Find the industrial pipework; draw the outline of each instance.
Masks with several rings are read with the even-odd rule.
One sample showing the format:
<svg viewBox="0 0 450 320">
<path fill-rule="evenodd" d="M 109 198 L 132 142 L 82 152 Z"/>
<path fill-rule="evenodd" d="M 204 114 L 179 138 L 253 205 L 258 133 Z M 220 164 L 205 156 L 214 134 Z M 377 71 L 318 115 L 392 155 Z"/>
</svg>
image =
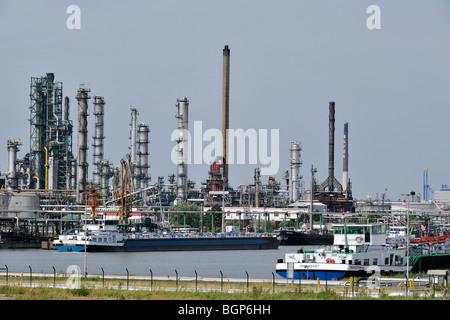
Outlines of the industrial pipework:
<svg viewBox="0 0 450 320">
<path fill-rule="evenodd" d="M 30 88 L 30 148 L 29 159 L 23 160 L 23 171 L 29 172 L 27 181 L 23 183 L 27 188 L 38 189 L 43 189 L 49 187 L 53 189 L 67 189 L 70 173 L 70 159 L 73 157 L 72 152 L 72 124 L 68 118 L 68 98 L 66 98 L 64 109 L 65 113 L 63 119 L 63 100 L 62 89 L 63 87 L 61 82 L 55 82 L 55 77 L 53 73 L 47 73 L 45 77 L 32 77 Z M 51 181 L 46 178 L 47 174 L 52 176 Z"/>
<path fill-rule="evenodd" d="M 112 176 L 113 178 L 114 171 L 113 171 L 111 163 L 106 159 L 102 159 L 100 166 L 101 187 L 100 190 L 101 195 L 105 198 L 109 198 L 110 193 L 109 190 L 109 180 Z"/>
<path fill-rule="evenodd" d="M 6 177 L 6 186 L 7 190 L 16 190 L 18 187 L 18 181 L 17 164 L 16 166 L 17 160 L 17 153 L 19 150 L 18 146 L 21 145 L 20 141 L 16 139 L 12 139 L 14 140 L 8 140 L 6 145 L 8 153 L 8 162 L 7 164 L 8 170 L 5 175 Z"/>
</svg>

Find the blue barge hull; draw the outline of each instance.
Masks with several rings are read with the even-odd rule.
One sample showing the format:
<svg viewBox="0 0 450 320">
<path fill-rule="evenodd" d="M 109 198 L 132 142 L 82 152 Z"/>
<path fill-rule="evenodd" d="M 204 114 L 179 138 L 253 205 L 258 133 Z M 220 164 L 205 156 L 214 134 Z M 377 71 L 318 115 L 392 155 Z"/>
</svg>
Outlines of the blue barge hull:
<svg viewBox="0 0 450 320">
<path fill-rule="evenodd" d="M 301 272 L 294 271 L 293 274 L 293 280 L 297 280 L 301 279 L 302 280 L 306 279 L 315 280 L 319 279 L 320 280 L 333 280 L 343 278 L 347 274 L 346 272 L 330 271 L 308 271 L 310 272 L 303 271 L 299 271 Z M 287 271 L 278 270 L 277 274 L 284 278 L 287 278 Z"/>
<path fill-rule="evenodd" d="M 277 249 L 279 246 L 279 240 L 275 237 L 257 237 L 245 236 L 243 237 L 215 237 L 193 238 L 160 238 L 138 239 L 127 239 L 123 246 L 119 246 L 87 245 L 87 252 L 134 252 L 157 251 L 184 251 L 207 250 L 244 250 L 267 249 Z M 55 248 L 62 251 L 70 251 L 77 252 L 84 251 L 84 246 L 55 245 Z"/>
<path fill-rule="evenodd" d="M 62 245 L 54 245 L 55 248 L 61 251 L 66 252 L 79 252 L 84 251 L 84 246 L 80 246 Z"/>
</svg>

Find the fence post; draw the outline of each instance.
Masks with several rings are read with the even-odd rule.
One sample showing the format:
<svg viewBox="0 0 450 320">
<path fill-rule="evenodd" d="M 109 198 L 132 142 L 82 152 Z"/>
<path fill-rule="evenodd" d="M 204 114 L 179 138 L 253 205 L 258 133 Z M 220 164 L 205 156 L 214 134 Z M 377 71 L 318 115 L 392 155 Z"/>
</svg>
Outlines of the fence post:
<svg viewBox="0 0 450 320">
<path fill-rule="evenodd" d="M 197 272 L 198 271 L 194 270 L 195 274 L 195 286 L 197 292 L 197 281 L 198 277 Z"/>
<path fill-rule="evenodd" d="M 102 285 L 104 288 L 105 284 L 104 271 L 104 270 L 101 266 L 102 274 Z"/>
<path fill-rule="evenodd" d="M 223 275 L 222 271 L 220 271 L 221 277 L 221 291 L 223 291 Z"/>
<path fill-rule="evenodd" d="M 129 272 L 127 268 L 126 267 L 127 277 L 127 291 L 129 288 Z"/>
<path fill-rule="evenodd" d="M 249 283 L 249 275 L 247 271 L 244 272 L 246 272 L 247 284 L 247 291 L 248 293 Z"/>
<path fill-rule="evenodd" d="M 350 283 L 352 290 L 352 298 L 354 295 L 354 277 L 351 277 L 350 279 Z"/>
<path fill-rule="evenodd" d="M 9 285 L 8 278 L 8 268 L 6 264 L 5 263 L 6 273 L 6 279 L 7 285 Z"/>
<path fill-rule="evenodd" d="M 176 286 L 178 287 L 178 274 L 177 270 L 175 270 L 176 276 L 176 280 L 175 278 L 176 282 Z"/>
<path fill-rule="evenodd" d="M 408 275 L 405 275 L 405 295 L 407 298 L 408 294 L 408 289 L 409 285 L 408 280 Z"/>
<path fill-rule="evenodd" d="M 272 273 L 272 279 L 273 291 L 273 295 L 275 292 L 275 276 L 273 272 Z"/>
<path fill-rule="evenodd" d="M 30 272 L 30 289 L 32 286 L 32 270 L 31 266 L 29 266 Z"/>
<path fill-rule="evenodd" d="M 54 289 L 56 286 L 56 271 L 54 266 L 52 266 L 54 275 Z"/>
<path fill-rule="evenodd" d="M 151 278 L 151 290 L 153 290 L 153 273 L 151 269 L 148 270 L 150 270 Z"/>
</svg>

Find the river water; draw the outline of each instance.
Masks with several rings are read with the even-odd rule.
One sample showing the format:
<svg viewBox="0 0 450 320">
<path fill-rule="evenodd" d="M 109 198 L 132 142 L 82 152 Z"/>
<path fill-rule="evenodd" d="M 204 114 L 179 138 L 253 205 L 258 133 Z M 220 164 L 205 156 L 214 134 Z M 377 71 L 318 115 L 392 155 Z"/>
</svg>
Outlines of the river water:
<svg viewBox="0 0 450 320">
<path fill-rule="evenodd" d="M 300 247 L 296 246 L 281 246 L 277 249 L 259 250 L 234 250 L 200 251 L 145 252 L 61 252 L 57 250 L 29 249 L 0 249 L 0 268 L 8 267 L 9 272 L 29 272 L 29 266 L 35 272 L 53 272 L 53 266 L 57 272 L 66 272 L 69 265 L 78 265 L 84 274 L 85 267 L 89 274 L 101 274 L 103 269 L 106 274 L 116 274 L 125 275 L 127 268 L 130 275 L 150 275 L 150 268 L 155 276 L 175 276 L 177 272 L 179 277 L 195 277 L 195 270 L 199 277 L 220 277 L 220 271 L 224 277 L 235 278 L 246 278 L 246 271 L 251 279 L 272 279 L 272 271 L 276 276 L 275 267 L 278 259 L 284 258 L 285 253 L 295 252 Z M 303 248 L 308 250 L 308 245 Z"/>
</svg>

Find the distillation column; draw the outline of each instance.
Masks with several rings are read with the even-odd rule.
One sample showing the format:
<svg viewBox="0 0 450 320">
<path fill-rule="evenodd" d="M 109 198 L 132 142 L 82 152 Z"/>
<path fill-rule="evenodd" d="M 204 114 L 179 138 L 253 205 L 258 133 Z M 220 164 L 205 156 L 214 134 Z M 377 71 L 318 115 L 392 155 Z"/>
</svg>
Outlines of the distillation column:
<svg viewBox="0 0 450 320">
<path fill-rule="evenodd" d="M 131 124 L 130 136 L 131 142 L 130 146 L 131 166 L 131 170 L 133 190 L 136 190 L 139 186 L 139 166 L 137 156 L 137 120 L 138 112 L 136 108 L 131 108 Z"/>
<path fill-rule="evenodd" d="M 67 122 L 69 121 L 69 116 L 70 102 L 70 98 L 67 96 L 66 95 L 64 102 L 64 121 Z"/>
<path fill-rule="evenodd" d="M 77 182 L 77 160 L 72 158 L 70 164 L 71 169 L 70 170 L 71 175 L 70 173 L 69 186 L 69 190 L 76 190 Z"/>
<path fill-rule="evenodd" d="M 102 161 L 100 167 L 100 178 L 101 176 L 100 190 L 102 197 L 107 198 L 109 198 L 110 193 L 109 190 L 109 180 L 113 175 L 113 171 L 111 163 L 106 159 L 102 159 Z"/>
<path fill-rule="evenodd" d="M 87 151 L 88 147 L 87 140 L 87 127 L 88 105 L 87 100 L 91 98 L 88 96 L 89 89 L 86 89 L 80 86 L 78 93 L 76 97 L 78 101 L 78 158 L 76 194 L 76 199 L 77 203 L 81 204 L 85 204 L 87 200 L 86 183 L 87 185 L 87 171 L 88 167 L 87 156 Z"/>
<path fill-rule="evenodd" d="M 94 105 L 95 127 L 95 134 L 93 137 L 93 166 L 94 164 L 93 172 L 93 183 L 95 188 L 99 191 L 101 184 L 101 167 L 104 154 L 104 106 L 105 102 L 103 97 L 99 96 L 94 96 Z"/>
<path fill-rule="evenodd" d="M 177 143 L 178 145 L 177 150 L 178 154 L 177 173 L 177 199 L 182 202 L 187 200 L 187 177 L 188 173 L 187 167 L 189 156 L 189 144 L 188 119 L 188 110 L 189 102 L 187 98 L 183 99 L 177 99 L 177 103 L 178 113 L 176 117 L 178 120 L 178 136 Z"/>
<path fill-rule="evenodd" d="M 290 159 L 289 176 L 289 202 L 295 202 L 300 199 L 300 184 L 301 180 L 300 167 L 302 163 L 300 159 L 301 143 L 296 141 L 292 141 L 290 148 L 290 156 L 289 161 Z"/>
<path fill-rule="evenodd" d="M 255 168 L 255 173 L 254 177 L 255 183 L 255 207 L 258 208 L 260 204 L 260 178 L 261 176 L 260 167 L 256 167 L 258 168 Z"/>
<path fill-rule="evenodd" d="M 44 178 L 44 170 L 43 165 L 44 153 L 43 153 L 45 142 L 45 121 L 44 117 L 45 113 L 45 100 L 42 86 L 37 86 L 35 94 L 36 98 L 35 99 L 36 104 L 35 107 L 35 123 L 31 124 L 35 131 L 35 148 L 29 151 L 32 160 L 34 155 L 34 162 L 30 169 L 31 174 L 30 181 L 27 183 L 31 184 L 31 179 L 36 180 L 35 189 L 41 189 L 44 185 L 43 176 Z M 33 118 L 31 115 L 31 119 Z M 33 82 L 32 85 L 33 88 Z M 33 98 L 32 101 L 33 104 Z"/>
<path fill-rule="evenodd" d="M 141 123 L 138 128 L 138 141 L 137 139 L 138 147 L 138 154 L 140 170 L 140 187 L 142 190 L 146 188 L 150 179 L 148 172 L 149 166 L 148 162 L 148 158 L 149 152 L 148 153 L 149 145 L 149 126 L 143 123 Z"/>
<path fill-rule="evenodd" d="M 137 160 L 137 120 L 138 112 L 136 108 L 131 108 L 131 129 L 130 134 L 131 144 L 130 148 L 131 152 L 131 160 L 133 164 L 135 164 Z"/>
<path fill-rule="evenodd" d="M 16 139 L 12 140 L 8 140 L 7 143 L 8 162 L 7 164 L 8 170 L 5 175 L 6 177 L 6 186 L 7 190 L 16 190 L 18 187 L 18 176 L 16 168 L 17 158 L 17 152 L 19 151 L 18 147 L 21 143 L 17 140 Z"/>
</svg>

